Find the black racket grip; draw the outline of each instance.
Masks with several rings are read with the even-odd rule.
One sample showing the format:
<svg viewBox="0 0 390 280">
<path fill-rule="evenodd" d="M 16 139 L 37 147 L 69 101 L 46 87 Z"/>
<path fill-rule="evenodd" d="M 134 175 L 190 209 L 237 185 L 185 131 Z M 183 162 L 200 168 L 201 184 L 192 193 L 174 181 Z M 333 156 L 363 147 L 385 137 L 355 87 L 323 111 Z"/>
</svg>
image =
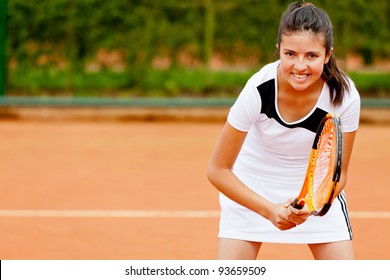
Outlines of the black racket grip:
<svg viewBox="0 0 390 280">
<path fill-rule="evenodd" d="M 301 209 L 305 206 L 298 203 L 299 200 L 296 198 L 291 204 L 291 206 L 295 208 L 300 210 Z"/>
</svg>

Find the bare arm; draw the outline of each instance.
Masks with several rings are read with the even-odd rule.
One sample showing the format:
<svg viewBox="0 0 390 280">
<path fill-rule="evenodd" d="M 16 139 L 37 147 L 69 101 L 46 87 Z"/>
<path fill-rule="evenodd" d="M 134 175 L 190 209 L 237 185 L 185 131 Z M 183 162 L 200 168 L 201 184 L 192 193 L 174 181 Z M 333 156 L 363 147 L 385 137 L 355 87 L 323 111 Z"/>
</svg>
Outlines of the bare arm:
<svg viewBox="0 0 390 280">
<path fill-rule="evenodd" d="M 234 128 L 227 122 L 209 162 L 208 171 L 207 175 L 210 181 L 218 190 L 231 199 L 236 202 L 270 220 L 275 226 L 282 230 L 290 229 L 296 224 L 288 220 L 288 214 L 285 206 L 281 204 L 274 204 L 255 193 L 239 180 L 232 172 L 232 168 L 241 148 L 247 134 Z"/>
</svg>

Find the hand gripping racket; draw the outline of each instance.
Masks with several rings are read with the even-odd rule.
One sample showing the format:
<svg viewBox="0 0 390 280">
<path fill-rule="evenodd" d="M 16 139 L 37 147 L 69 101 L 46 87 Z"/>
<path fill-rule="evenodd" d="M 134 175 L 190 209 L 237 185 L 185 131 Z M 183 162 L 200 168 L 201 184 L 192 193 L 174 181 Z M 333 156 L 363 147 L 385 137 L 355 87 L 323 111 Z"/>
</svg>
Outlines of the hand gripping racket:
<svg viewBox="0 0 390 280">
<path fill-rule="evenodd" d="M 299 195 L 291 205 L 298 209 L 302 209 L 306 203 L 310 211 L 317 216 L 322 216 L 326 214 L 330 208 L 335 196 L 336 191 L 338 187 L 341 173 L 341 169 L 343 145 L 343 136 L 340 118 L 338 116 L 328 113 L 323 119 L 318 128 L 313 144 L 304 183 Z"/>
</svg>

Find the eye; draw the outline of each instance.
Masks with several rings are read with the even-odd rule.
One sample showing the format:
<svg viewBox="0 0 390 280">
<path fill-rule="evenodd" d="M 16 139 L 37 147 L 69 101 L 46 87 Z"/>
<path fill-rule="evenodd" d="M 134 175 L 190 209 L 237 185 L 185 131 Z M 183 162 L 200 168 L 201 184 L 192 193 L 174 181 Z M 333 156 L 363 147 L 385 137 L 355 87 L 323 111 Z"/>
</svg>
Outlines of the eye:
<svg viewBox="0 0 390 280">
<path fill-rule="evenodd" d="M 319 57 L 319 55 L 315 53 L 308 53 L 307 57 L 308 56 L 310 58 L 315 58 Z"/>
<path fill-rule="evenodd" d="M 292 51 L 286 51 L 285 54 L 287 56 L 294 56 L 294 52 Z"/>
</svg>

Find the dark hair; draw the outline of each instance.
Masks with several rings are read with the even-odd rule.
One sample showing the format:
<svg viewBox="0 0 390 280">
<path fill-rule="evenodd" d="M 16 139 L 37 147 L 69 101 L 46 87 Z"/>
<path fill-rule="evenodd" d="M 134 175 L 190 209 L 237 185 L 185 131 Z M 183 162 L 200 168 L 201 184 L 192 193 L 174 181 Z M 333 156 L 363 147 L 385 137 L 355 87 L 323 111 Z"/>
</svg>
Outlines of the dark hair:
<svg viewBox="0 0 390 280">
<path fill-rule="evenodd" d="M 287 35 L 291 33 L 305 31 L 311 31 L 317 34 L 324 34 L 326 54 L 329 54 L 333 46 L 333 26 L 327 14 L 322 9 L 315 7 L 312 3 L 308 3 L 299 1 L 291 4 L 289 6 L 282 16 L 278 32 L 278 49 L 280 46 L 282 35 Z M 324 65 L 322 76 L 330 88 L 330 92 L 333 106 L 337 106 L 342 103 L 344 92 L 349 89 L 349 85 L 347 75 L 338 68 L 333 52 L 328 62 L 328 63 Z"/>
</svg>

